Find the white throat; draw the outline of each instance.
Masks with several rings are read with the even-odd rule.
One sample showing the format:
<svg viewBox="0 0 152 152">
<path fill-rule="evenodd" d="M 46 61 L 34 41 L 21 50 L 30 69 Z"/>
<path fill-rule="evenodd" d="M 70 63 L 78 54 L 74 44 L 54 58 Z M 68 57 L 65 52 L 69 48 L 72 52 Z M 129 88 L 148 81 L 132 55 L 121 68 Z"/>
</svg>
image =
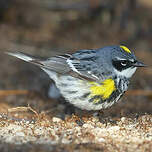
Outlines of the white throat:
<svg viewBox="0 0 152 152">
<path fill-rule="evenodd" d="M 132 68 L 131 67 L 126 69 L 121 71 L 121 72 L 115 69 L 116 74 L 120 76 L 126 77 L 127 78 L 131 78 L 132 76 L 135 72 L 137 68 L 136 67 Z"/>
</svg>

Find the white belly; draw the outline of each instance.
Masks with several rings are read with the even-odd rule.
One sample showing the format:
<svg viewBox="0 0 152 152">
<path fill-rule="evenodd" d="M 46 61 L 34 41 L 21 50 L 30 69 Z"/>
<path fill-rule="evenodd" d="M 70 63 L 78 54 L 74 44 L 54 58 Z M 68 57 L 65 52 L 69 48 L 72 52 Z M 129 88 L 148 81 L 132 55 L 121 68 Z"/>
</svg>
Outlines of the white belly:
<svg viewBox="0 0 152 152">
<path fill-rule="evenodd" d="M 65 75 L 59 76 L 54 72 L 44 69 L 43 69 L 50 77 L 52 79 L 55 81 L 57 88 L 59 88 L 60 91 L 62 95 L 67 101 L 68 102 L 81 109 L 90 110 L 97 110 L 104 109 L 111 106 L 116 102 L 118 101 L 121 95 L 121 94 L 113 101 L 100 103 L 98 104 L 92 103 L 94 102 L 89 102 L 89 96 L 85 98 L 82 98 L 84 94 L 85 94 L 89 93 L 90 89 L 90 85 L 86 82 L 88 81 L 83 81 L 79 79 L 75 78 L 71 76 L 63 76 Z"/>
</svg>

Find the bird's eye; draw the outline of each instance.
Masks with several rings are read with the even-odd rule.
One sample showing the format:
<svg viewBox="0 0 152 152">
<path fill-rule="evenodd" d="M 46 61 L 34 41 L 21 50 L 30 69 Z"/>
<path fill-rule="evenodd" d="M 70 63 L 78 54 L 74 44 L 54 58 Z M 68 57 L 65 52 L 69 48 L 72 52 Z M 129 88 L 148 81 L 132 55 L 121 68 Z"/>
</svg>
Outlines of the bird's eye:
<svg viewBox="0 0 152 152">
<path fill-rule="evenodd" d="M 126 60 L 112 60 L 112 63 L 115 68 L 119 71 L 121 71 L 128 68 L 132 65 L 131 62 L 132 61 Z"/>
<path fill-rule="evenodd" d="M 126 66 L 127 65 L 127 61 L 125 60 L 124 60 L 119 63 L 123 66 Z"/>
</svg>

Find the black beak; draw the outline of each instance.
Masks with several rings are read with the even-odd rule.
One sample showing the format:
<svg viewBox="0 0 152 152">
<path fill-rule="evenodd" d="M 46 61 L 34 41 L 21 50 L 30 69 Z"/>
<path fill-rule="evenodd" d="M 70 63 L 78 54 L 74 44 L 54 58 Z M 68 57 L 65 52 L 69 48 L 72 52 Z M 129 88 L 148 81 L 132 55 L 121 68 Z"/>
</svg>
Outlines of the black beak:
<svg viewBox="0 0 152 152">
<path fill-rule="evenodd" d="M 139 61 L 137 61 L 132 64 L 134 67 L 146 67 L 148 66 L 143 63 Z"/>
</svg>

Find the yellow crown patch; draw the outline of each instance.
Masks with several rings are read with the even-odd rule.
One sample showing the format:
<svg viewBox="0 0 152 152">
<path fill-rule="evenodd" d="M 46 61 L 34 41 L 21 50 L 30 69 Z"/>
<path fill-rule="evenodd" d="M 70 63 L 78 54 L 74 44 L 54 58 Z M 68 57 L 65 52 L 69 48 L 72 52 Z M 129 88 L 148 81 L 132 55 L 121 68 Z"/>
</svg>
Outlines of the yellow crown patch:
<svg viewBox="0 0 152 152">
<path fill-rule="evenodd" d="M 106 79 L 106 80 L 101 83 L 101 84 L 94 82 L 90 82 L 91 86 L 90 88 L 91 92 L 90 96 L 92 97 L 95 96 L 101 96 L 103 100 L 104 100 L 110 97 L 110 95 L 114 92 L 112 91 L 116 90 L 114 80 L 110 79 Z M 95 101 L 96 103 L 99 101 Z"/>
<path fill-rule="evenodd" d="M 120 48 L 121 48 L 128 53 L 132 53 L 131 52 L 126 46 L 122 46 L 121 44 Z"/>
</svg>

